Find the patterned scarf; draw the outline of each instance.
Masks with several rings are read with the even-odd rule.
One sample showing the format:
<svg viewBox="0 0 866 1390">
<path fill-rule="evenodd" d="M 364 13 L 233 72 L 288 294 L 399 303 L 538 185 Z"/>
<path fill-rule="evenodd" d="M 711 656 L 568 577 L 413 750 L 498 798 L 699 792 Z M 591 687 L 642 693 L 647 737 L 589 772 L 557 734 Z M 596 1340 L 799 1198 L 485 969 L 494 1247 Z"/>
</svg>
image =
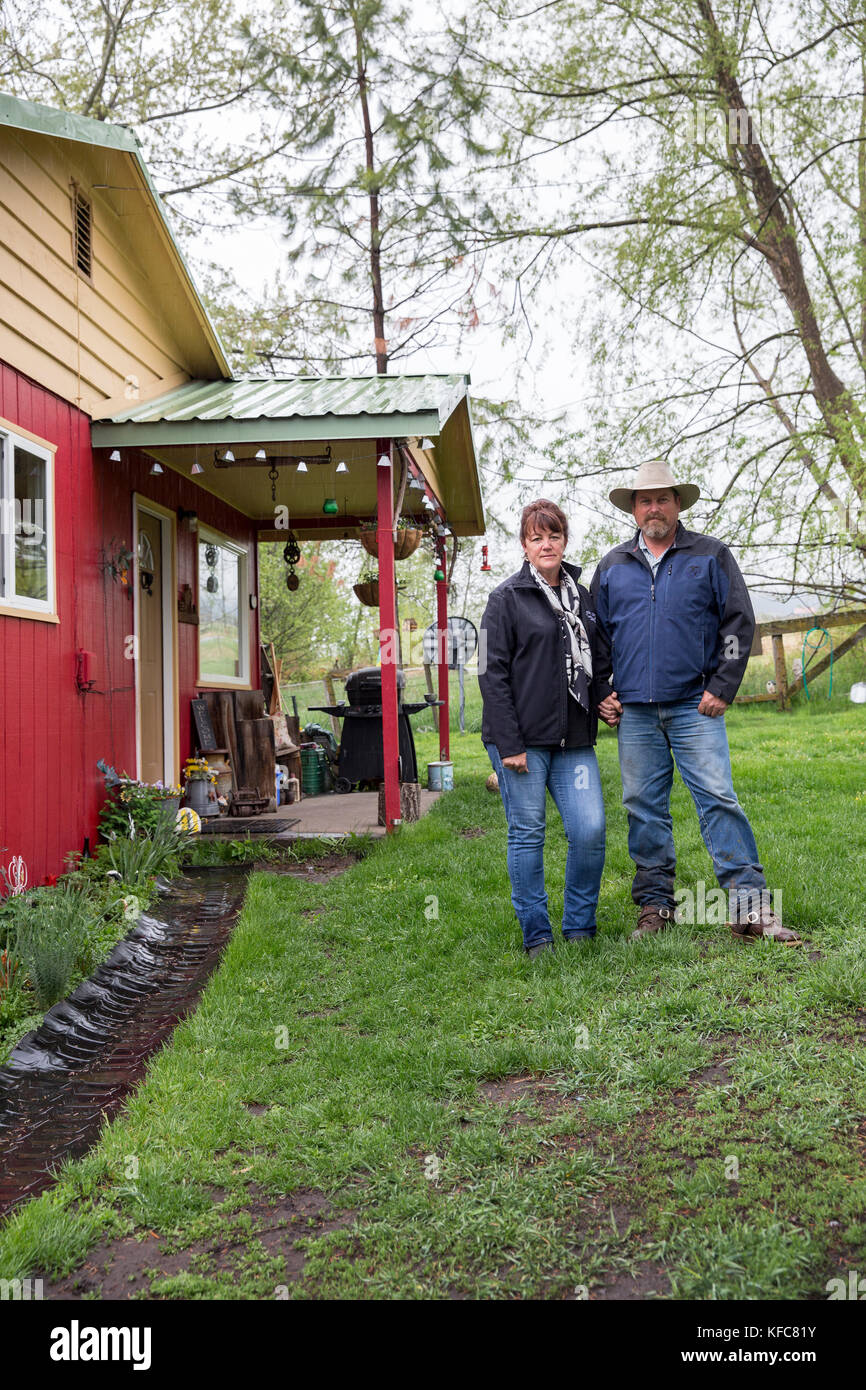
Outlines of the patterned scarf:
<svg viewBox="0 0 866 1390">
<path fill-rule="evenodd" d="M 576 584 L 563 566 L 560 571 L 560 584 L 557 592 L 530 562 L 529 567 L 533 578 L 557 615 L 565 617 L 570 638 L 570 647 L 566 652 L 566 661 L 569 692 L 582 708 L 589 712 L 589 688 L 593 673 L 591 650 L 584 625 L 579 615 L 579 596 Z"/>
</svg>

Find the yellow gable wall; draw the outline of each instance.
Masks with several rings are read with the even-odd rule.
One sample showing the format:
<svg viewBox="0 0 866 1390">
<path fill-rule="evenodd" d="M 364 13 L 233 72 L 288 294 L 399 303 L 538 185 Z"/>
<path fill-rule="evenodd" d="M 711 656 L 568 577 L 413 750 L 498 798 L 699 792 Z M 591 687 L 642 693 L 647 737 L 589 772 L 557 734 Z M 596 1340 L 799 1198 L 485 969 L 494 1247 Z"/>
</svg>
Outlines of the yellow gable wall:
<svg viewBox="0 0 866 1390">
<path fill-rule="evenodd" d="M 127 153 L 0 126 L 0 358 L 91 415 L 108 399 L 151 397 L 192 377 L 214 378 L 223 375 L 152 202 L 144 191 L 136 159 Z M 92 281 L 88 281 L 74 266 L 72 180 L 92 205 Z"/>
</svg>

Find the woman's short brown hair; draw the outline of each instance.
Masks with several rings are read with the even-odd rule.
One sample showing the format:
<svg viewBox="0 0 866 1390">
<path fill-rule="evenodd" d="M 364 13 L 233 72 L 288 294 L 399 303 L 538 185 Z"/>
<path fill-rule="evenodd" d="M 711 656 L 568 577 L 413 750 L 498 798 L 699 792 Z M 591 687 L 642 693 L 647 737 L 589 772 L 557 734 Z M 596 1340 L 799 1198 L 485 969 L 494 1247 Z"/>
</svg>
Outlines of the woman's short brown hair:
<svg viewBox="0 0 866 1390">
<path fill-rule="evenodd" d="M 559 506 L 551 500 L 541 498 L 525 506 L 522 513 L 519 538 L 523 545 L 529 530 L 533 527 L 540 531 L 562 533 L 567 544 L 569 531 L 567 518 Z"/>
</svg>

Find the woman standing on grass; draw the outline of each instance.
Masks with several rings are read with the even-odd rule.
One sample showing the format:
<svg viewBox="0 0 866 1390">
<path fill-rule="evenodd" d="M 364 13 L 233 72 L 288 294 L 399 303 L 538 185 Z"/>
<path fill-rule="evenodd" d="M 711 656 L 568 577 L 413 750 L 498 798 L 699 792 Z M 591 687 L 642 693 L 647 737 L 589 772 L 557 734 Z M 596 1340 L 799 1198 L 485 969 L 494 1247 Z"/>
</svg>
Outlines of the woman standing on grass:
<svg viewBox="0 0 866 1390">
<path fill-rule="evenodd" d="M 482 621 L 482 658 L 479 679 L 484 705 L 481 735 L 496 773 L 508 825 L 507 863 L 515 909 L 530 960 L 554 948 L 545 888 L 543 855 L 546 821 L 546 792 L 549 788 L 564 825 L 568 842 L 562 933 L 566 942 L 591 941 L 596 931 L 595 917 L 605 851 L 605 820 L 600 778 L 594 747 L 599 716 L 613 727 L 618 723 L 621 706 L 607 684 L 600 690 L 595 679 L 596 625 L 588 591 L 578 583 L 580 568 L 563 561 L 569 522 L 557 504 L 542 498 L 523 508 L 519 537 L 526 557 L 522 569 L 491 592 Z"/>
</svg>

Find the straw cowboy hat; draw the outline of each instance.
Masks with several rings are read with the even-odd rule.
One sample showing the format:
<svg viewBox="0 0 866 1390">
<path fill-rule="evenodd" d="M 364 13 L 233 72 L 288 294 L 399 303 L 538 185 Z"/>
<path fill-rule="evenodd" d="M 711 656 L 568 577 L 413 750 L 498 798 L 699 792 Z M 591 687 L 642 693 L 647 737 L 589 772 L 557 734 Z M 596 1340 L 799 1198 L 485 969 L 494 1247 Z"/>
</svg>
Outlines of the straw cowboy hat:
<svg viewBox="0 0 866 1390">
<path fill-rule="evenodd" d="M 615 488 L 609 494 L 610 501 L 619 509 L 631 515 L 633 494 L 642 490 L 667 489 L 676 490 L 679 495 L 682 509 L 690 507 L 700 496 L 699 488 L 693 484 L 676 482 L 666 462 L 661 459 L 654 459 L 642 464 L 635 474 L 633 480 L 628 486 Z"/>
</svg>

